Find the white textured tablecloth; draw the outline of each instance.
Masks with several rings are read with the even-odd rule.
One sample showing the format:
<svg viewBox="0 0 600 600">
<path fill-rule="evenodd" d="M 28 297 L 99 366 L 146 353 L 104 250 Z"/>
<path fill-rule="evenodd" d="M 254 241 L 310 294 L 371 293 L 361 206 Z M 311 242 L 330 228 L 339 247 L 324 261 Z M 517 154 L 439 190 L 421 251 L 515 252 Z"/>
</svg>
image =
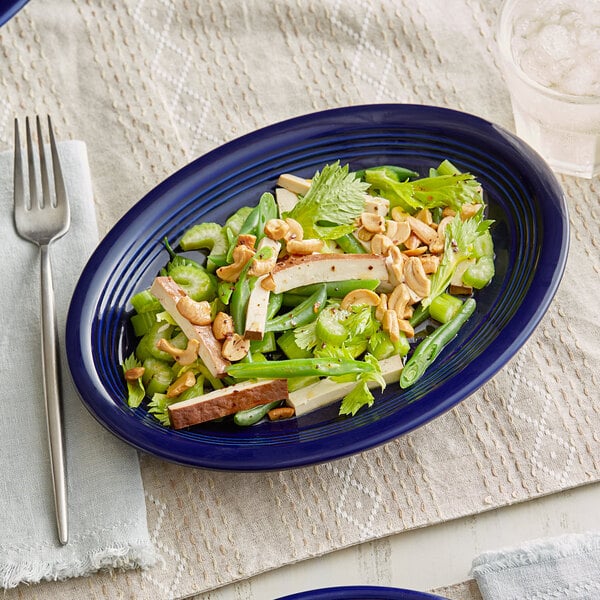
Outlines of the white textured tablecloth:
<svg viewBox="0 0 600 600">
<path fill-rule="evenodd" d="M 344 105 L 389 102 L 432 104 L 464 110 L 513 129 L 509 99 L 494 54 L 494 25 L 499 2 L 488 0 L 357 0 L 244 0 L 240 1 L 130 0 L 119 2 L 89 0 L 34 0 L 0 31 L 0 73 L 4 94 L 0 102 L 0 144 L 10 141 L 10 114 L 38 111 L 53 114 L 59 134 L 87 140 L 100 230 L 104 233 L 138 199 L 176 169 L 223 142 L 260 127 L 298 114 Z M 498 376 L 458 407 L 414 433 L 382 447 L 334 463 L 282 473 L 236 474 L 195 471 L 143 456 L 142 473 L 152 537 L 165 563 L 143 573 L 97 576 L 83 584 L 79 580 L 20 591 L 26 596 L 76 598 L 83 588 L 88 597 L 182 598 L 286 564 L 364 541 L 517 502 L 600 479 L 599 325 L 600 270 L 598 201 L 600 181 L 560 177 L 571 211 L 571 248 L 566 272 L 556 299 L 532 339 Z"/>
</svg>

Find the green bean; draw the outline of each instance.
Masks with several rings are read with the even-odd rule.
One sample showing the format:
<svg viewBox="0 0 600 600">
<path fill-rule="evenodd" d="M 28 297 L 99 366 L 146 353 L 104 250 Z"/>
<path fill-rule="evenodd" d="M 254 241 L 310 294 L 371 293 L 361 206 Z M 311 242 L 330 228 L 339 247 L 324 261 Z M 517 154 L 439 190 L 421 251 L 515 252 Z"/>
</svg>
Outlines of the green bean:
<svg viewBox="0 0 600 600">
<path fill-rule="evenodd" d="M 278 294 L 271 292 L 269 296 L 269 299 L 267 311 L 267 319 L 271 319 L 277 314 L 281 307 L 283 302 L 283 294 L 279 293 Z"/>
<path fill-rule="evenodd" d="M 234 235 L 238 235 L 243 224 L 250 213 L 253 209 L 252 207 L 244 206 L 240 208 L 232 215 L 226 220 L 224 227 L 230 230 Z"/>
<path fill-rule="evenodd" d="M 352 233 L 349 233 L 335 240 L 338 245 L 345 253 L 356 254 L 365 254 L 366 250 L 359 241 Z"/>
<path fill-rule="evenodd" d="M 277 400 L 266 404 L 259 405 L 249 409 L 237 412 L 234 416 L 234 423 L 239 426 L 248 426 L 253 425 L 261 420 L 271 410 L 277 407 L 281 404 L 281 400 Z"/>
<path fill-rule="evenodd" d="M 258 216 L 258 220 L 255 234 L 258 241 L 265 236 L 264 229 L 267 222 L 278 217 L 278 208 L 275 200 L 272 194 L 268 193 L 264 193 L 261 197 L 258 205 L 260 208 Z"/>
<path fill-rule="evenodd" d="M 236 283 L 230 298 L 230 313 L 233 319 L 235 331 L 241 335 L 244 333 L 247 306 L 251 291 L 250 283 L 247 274 L 248 267 L 251 261 L 249 262 L 242 271 Z"/>
<path fill-rule="evenodd" d="M 400 376 L 400 387 L 404 389 L 414 384 L 425 372 L 428 367 L 432 364 L 442 351 L 445 346 L 455 337 L 460 329 L 473 313 L 477 304 L 473 298 L 469 298 L 464 303 L 460 310 L 453 319 L 442 325 L 434 331 L 428 336 L 418 345 L 413 354 L 404 367 Z"/>
<path fill-rule="evenodd" d="M 325 283 L 327 293 L 327 297 L 342 298 L 352 291 L 358 289 L 362 289 L 375 290 L 380 283 L 378 279 L 355 279 L 353 280 L 348 280 L 329 282 Z M 306 296 L 314 293 L 322 284 L 310 284 L 290 290 L 291 294 Z"/>
<path fill-rule="evenodd" d="M 315 320 L 323 308 L 327 299 L 326 286 L 323 284 L 311 295 L 289 312 L 267 321 L 265 331 L 285 331 L 294 328 L 298 326 L 307 324 Z"/>
<path fill-rule="evenodd" d="M 370 372 L 374 370 L 373 366 L 363 361 L 348 359 L 322 358 L 300 358 L 287 360 L 246 363 L 237 363 L 230 365 L 227 371 L 229 375 L 237 379 L 272 378 L 286 379 L 292 377 L 307 377 L 316 376 L 320 377 L 337 376 Z"/>
</svg>

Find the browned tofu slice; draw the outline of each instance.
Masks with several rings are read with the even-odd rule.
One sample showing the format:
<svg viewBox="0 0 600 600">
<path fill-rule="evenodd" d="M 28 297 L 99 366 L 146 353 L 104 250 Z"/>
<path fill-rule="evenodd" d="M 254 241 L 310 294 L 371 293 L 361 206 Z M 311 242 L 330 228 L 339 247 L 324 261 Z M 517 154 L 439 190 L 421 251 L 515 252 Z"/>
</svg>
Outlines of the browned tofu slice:
<svg viewBox="0 0 600 600">
<path fill-rule="evenodd" d="M 297 287 L 311 284 L 356 279 L 378 279 L 382 281 L 387 281 L 389 276 L 384 256 L 371 254 L 313 254 L 299 257 L 293 257 L 277 265 L 271 274 L 275 293 L 281 293 Z"/>
<path fill-rule="evenodd" d="M 268 403 L 278 400 L 287 400 L 288 396 L 287 379 L 275 379 L 256 382 L 243 382 L 219 389 L 197 397 L 173 404 L 167 408 L 173 428 L 179 429 L 233 414 L 239 411 L 249 409 L 259 405 Z"/>
<path fill-rule="evenodd" d="M 171 315 L 188 339 L 196 339 L 199 343 L 199 356 L 213 376 L 221 378 L 225 375 L 230 362 L 221 355 L 221 343 L 215 338 L 210 325 L 194 325 L 177 310 L 177 302 L 187 294 L 171 277 L 156 277 L 150 291 L 158 299 L 165 310 Z"/>
</svg>

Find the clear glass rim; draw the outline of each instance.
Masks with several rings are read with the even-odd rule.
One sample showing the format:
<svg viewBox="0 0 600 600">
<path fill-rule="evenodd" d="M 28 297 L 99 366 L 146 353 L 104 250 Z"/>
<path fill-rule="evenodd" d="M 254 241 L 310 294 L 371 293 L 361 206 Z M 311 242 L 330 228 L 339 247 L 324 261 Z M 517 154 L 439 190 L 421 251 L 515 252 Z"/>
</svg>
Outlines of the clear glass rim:
<svg viewBox="0 0 600 600">
<path fill-rule="evenodd" d="M 600 104 L 600 95 L 578 95 L 561 92 L 545 86 L 541 84 L 526 73 L 514 59 L 511 52 L 510 40 L 512 31 L 510 18 L 514 9 L 522 0 L 503 0 L 499 12 L 499 17 L 497 23 L 497 44 L 501 57 L 507 64 L 511 66 L 520 79 L 527 84 L 541 93 L 556 100 L 573 104 L 591 105 Z M 531 6 L 531 2 L 527 2 L 528 6 Z"/>
</svg>

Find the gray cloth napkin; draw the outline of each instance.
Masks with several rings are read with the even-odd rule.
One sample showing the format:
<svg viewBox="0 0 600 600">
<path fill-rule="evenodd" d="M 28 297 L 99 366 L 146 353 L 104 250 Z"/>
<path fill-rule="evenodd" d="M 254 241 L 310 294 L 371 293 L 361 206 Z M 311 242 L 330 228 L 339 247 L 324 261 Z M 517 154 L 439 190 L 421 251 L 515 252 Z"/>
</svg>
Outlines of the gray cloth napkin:
<svg viewBox="0 0 600 600">
<path fill-rule="evenodd" d="M 137 454 L 98 425 L 81 403 L 69 375 L 64 348 L 64 331 L 69 302 L 78 276 L 98 239 L 86 147 L 81 141 L 59 143 L 59 150 L 71 206 L 72 224 L 68 234 L 51 246 L 64 391 L 65 431 L 67 455 L 70 535 L 68 545 L 62 547 L 57 541 L 46 429 L 41 368 L 39 262 L 37 247 L 19 238 L 13 228 L 12 151 L 0 154 L 0 269 L 2 277 L 0 289 L 0 508 L 0 587 L 11 588 L 22 582 L 60 579 L 87 574 L 104 567 L 144 567 L 154 563 L 154 553 L 147 527 L 144 496 Z"/>
<path fill-rule="evenodd" d="M 570 534 L 553 538 L 531 541 L 520 547 L 488 552 L 481 555 L 473 561 L 472 574 L 476 580 L 484 600 L 594 600 L 600 597 L 600 532 L 589 532 L 580 534 Z"/>
</svg>

